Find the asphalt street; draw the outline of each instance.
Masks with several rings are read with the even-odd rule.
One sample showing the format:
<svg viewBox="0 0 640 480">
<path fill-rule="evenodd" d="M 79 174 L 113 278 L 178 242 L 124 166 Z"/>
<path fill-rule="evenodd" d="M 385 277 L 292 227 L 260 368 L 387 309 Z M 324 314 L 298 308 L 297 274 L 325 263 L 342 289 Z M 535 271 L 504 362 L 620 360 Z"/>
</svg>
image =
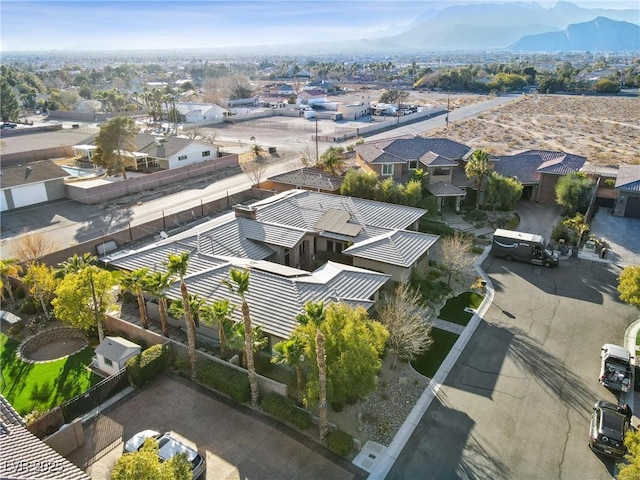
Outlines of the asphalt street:
<svg viewBox="0 0 640 480">
<path fill-rule="evenodd" d="M 386 478 L 391 479 L 541 479 L 610 479 L 615 472 L 615 462 L 593 454 L 587 446 L 588 428 L 592 405 L 598 398 L 616 402 L 616 396 L 598 383 L 600 348 L 604 342 L 620 343 L 627 326 L 637 318 L 637 311 L 618 300 L 615 287 L 619 269 L 609 264 L 575 259 L 564 260 L 557 269 L 546 269 L 523 263 L 511 263 L 489 256 L 484 266 L 496 290 L 492 306 L 469 342 L 436 398 L 424 416 Z"/>
</svg>

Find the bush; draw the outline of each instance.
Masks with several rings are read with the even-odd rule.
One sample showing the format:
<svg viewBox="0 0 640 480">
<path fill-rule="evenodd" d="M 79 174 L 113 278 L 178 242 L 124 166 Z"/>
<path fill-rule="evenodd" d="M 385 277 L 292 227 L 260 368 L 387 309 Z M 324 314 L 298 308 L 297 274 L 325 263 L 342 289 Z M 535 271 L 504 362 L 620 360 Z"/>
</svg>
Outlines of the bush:
<svg viewBox="0 0 640 480">
<path fill-rule="evenodd" d="M 466 212 L 463 217 L 465 220 L 471 223 L 476 222 L 483 222 L 487 220 L 487 214 L 485 211 L 481 210 L 472 210 L 467 212 Z"/>
<path fill-rule="evenodd" d="M 571 245 L 575 245 L 577 241 L 577 236 L 574 231 L 562 224 L 563 220 L 560 220 L 554 227 L 551 233 L 551 237 L 555 242 L 559 242 L 560 239 L 564 239 L 566 244 Z"/>
<path fill-rule="evenodd" d="M 237 402 L 244 403 L 248 402 L 250 398 L 250 387 L 248 377 L 245 373 L 234 368 L 208 359 L 200 359 L 197 366 L 197 378 L 201 383 L 225 394 Z"/>
<path fill-rule="evenodd" d="M 419 223 L 419 232 L 427 233 L 444 236 L 450 236 L 454 234 L 455 230 L 444 223 L 422 218 Z"/>
<path fill-rule="evenodd" d="M 474 245 L 471 250 L 472 253 L 477 254 L 481 254 L 484 252 L 484 248 L 480 246 Z"/>
<path fill-rule="evenodd" d="M 275 393 L 270 393 L 263 398 L 261 402 L 262 407 L 265 412 L 292 424 L 302 430 L 308 429 L 312 424 L 311 414 L 309 412 L 296 407 L 294 403 L 289 399 Z"/>
<path fill-rule="evenodd" d="M 132 383 L 138 387 L 147 383 L 163 371 L 168 362 L 169 350 L 168 345 L 155 345 L 128 360 L 127 365 L 130 378 Z"/>
<path fill-rule="evenodd" d="M 351 451 L 353 447 L 353 437 L 349 434 L 339 429 L 329 432 L 327 439 L 327 446 L 329 450 L 341 456 L 342 457 L 346 457 Z"/>
</svg>

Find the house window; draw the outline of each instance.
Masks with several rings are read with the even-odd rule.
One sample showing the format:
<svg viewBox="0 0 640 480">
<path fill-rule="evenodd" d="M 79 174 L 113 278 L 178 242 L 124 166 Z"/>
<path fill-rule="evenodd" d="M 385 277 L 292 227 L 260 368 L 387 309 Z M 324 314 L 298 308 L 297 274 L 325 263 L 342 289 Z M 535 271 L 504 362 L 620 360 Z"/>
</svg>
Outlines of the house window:
<svg viewBox="0 0 640 480">
<path fill-rule="evenodd" d="M 113 363 L 111 359 L 104 357 L 104 364 L 108 366 L 113 366 Z"/>
<path fill-rule="evenodd" d="M 180 161 L 186 160 L 187 159 L 187 155 L 181 155 L 183 156 L 179 156 L 178 159 Z"/>
<path fill-rule="evenodd" d="M 409 163 L 408 168 L 411 170 L 416 170 L 418 167 L 418 161 L 416 160 L 410 160 Z"/>
<path fill-rule="evenodd" d="M 387 175 L 392 176 L 394 172 L 394 164 L 383 164 L 382 167 L 382 175 Z"/>
<path fill-rule="evenodd" d="M 211 152 L 209 151 L 203 151 L 202 153 L 202 157 L 209 157 L 211 154 Z"/>
<path fill-rule="evenodd" d="M 436 167 L 434 171 L 434 175 L 449 175 L 450 173 L 450 167 Z"/>
<path fill-rule="evenodd" d="M 327 251 L 330 252 L 341 253 L 345 248 L 345 242 L 333 241 L 328 240 L 327 243 Z"/>
</svg>

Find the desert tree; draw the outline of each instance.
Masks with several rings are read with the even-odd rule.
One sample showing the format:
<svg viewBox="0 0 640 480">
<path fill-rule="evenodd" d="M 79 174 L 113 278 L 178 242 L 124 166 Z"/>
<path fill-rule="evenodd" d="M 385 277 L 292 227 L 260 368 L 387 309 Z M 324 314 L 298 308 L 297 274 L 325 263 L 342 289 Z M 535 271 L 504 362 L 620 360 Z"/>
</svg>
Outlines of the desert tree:
<svg viewBox="0 0 640 480">
<path fill-rule="evenodd" d="M 127 453 L 119 457 L 111 473 L 111 480 L 127 480 L 131 479 L 142 480 L 191 480 L 192 476 L 191 465 L 185 453 L 180 453 L 171 457 L 164 462 L 158 454 L 159 448 L 158 441 L 154 438 L 149 438 L 145 442 L 141 449 L 135 452 Z"/>
<path fill-rule="evenodd" d="M 349 169 L 346 174 L 340 189 L 341 195 L 369 199 L 375 199 L 380 186 L 380 181 L 375 172 L 366 172 L 362 170 Z"/>
<path fill-rule="evenodd" d="M 186 327 L 188 345 L 188 349 L 191 371 L 191 378 L 195 379 L 197 374 L 196 327 L 192 312 L 190 308 L 189 295 L 185 279 L 188 269 L 189 255 L 186 251 L 179 254 L 169 254 L 166 266 L 168 275 L 180 277 L 180 289 Z"/>
<path fill-rule="evenodd" d="M 261 182 L 264 177 L 266 170 L 266 164 L 255 161 L 245 164 L 243 169 L 245 173 L 249 178 L 254 186 L 259 187 Z"/>
<path fill-rule="evenodd" d="M 249 305 L 246 298 L 249 289 L 250 279 L 250 273 L 248 269 L 242 270 L 233 268 L 229 270 L 229 279 L 223 281 L 223 284 L 228 287 L 230 291 L 239 297 L 241 302 L 241 309 L 243 321 L 244 351 L 248 353 L 253 351 L 253 343 L 254 339 Z M 257 409 L 259 400 L 259 389 L 253 355 L 247 353 L 246 358 L 247 370 L 251 393 L 251 406 Z"/>
<path fill-rule="evenodd" d="M 167 292 L 172 284 L 173 283 L 173 279 L 171 275 L 167 273 L 157 272 L 151 272 L 153 273 L 148 273 L 144 280 L 144 290 L 157 298 L 158 302 L 159 310 L 162 332 L 165 337 L 169 337 L 168 329 L 167 316 L 168 307 L 167 304 Z"/>
<path fill-rule="evenodd" d="M 105 168 L 110 175 L 121 173 L 124 179 L 126 179 L 126 160 L 136 148 L 135 143 L 136 136 L 139 130 L 133 119 L 129 117 L 118 116 L 111 119 L 106 123 L 100 126 L 100 130 L 95 138 L 96 150 L 94 158 L 95 163 Z"/>
<path fill-rule="evenodd" d="M 465 173 L 468 178 L 473 181 L 476 192 L 476 208 L 478 207 L 480 200 L 482 186 L 493 170 L 490 160 L 490 156 L 486 151 L 480 150 L 475 150 L 465 165 Z"/>
<path fill-rule="evenodd" d="M 22 261 L 27 263 L 35 261 L 55 251 L 57 246 L 51 238 L 45 234 L 40 232 L 30 232 L 25 229 L 15 241 L 12 247 L 13 254 Z"/>
<path fill-rule="evenodd" d="M 560 177 L 555 187 L 556 203 L 566 208 L 570 213 L 581 212 L 585 212 L 588 206 L 592 189 L 594 184 L 593 180 L 583 173 L 578 172 L 568 174 Z"/>
<path fill-rule="evenodd" d="M 617 288 L 619 293 L 619 298 L 626 303 L 640 308 L 640 266 L 626 266 L 623 270 L 618 279 L 619 283 Z"/>
<path fill-rule="evenodd" d="M 442 256 L 440 262 L 441 267 L 447 275 L 447 285 L 450 286 L 451 279 L 458 279 L 466 273 L 470 273 L 476 258 L 472 255 L 473 241 L 470 236 L 458 231 L 452 235 L 441 239 L 441 246 Z"/>
<path fill-rule="evenodd" d="M 144 291 L 147 281 L 147 276 L 149 272 L 148 268 L 145 267 L 134 270 L 135 271 L 124 272 L 120 280 L 120 284 L 122 288 L 132 293 L 136 298 L 141 322 L 143 329 L 148 329 L 148 319 L 144 295 Z"/>
<path fill-rule="evenodd" d="M 274 355 L 272 359 L 273 363 L 287 366 L 294 369 L 296 377 L 296 385 L 297 401 L 299 405 L 302 405 L 304 400 L 304 388 L 305 384 L 303 368 L 305 360 L 304 351 L 304 343 L 298 338 L 294 336 L 286 340 L 276 343 L 273 347 Z"/>
<path fill-rule="evenodd" d="M 0 297 L 4 299 L 4 292 L 6 291 L 12 303 L 15 301 L 13 290 L 11 283 L 11 278 L 15 278 L 22 272 L 22 268 L 20 262 L 17 258 L 0 259 Z"/>
<path fill-rule="evenodd" d="M 202 305 L 200 309 L 200 317 L 205 325 L 217 326 L 218 336 L 220 344 L 220 349 L 223 356 L 226 354 L 227 346 L 225 330 L 229 328 L 233 322 L 232 317 L 235 308 L 228 299 L 220 299 L 208 304 Z"/>
<path fill-rule="evenodd" d="M 317 153 L 315 148 L 307 144 L 303 149 L 301 153 L 300 162 L 300 168 L 315 165 L 317 164 L 319 159 L 316 153 Z"/>
<path fill-rule="evenodd" d="M 113 288 L 117 285 L 112 273 L 94 266 L 95 257 L 86 254 L 81 257 L 75 255 L 61 265 L 56 274 L 63 277 L 55 290 L 56 296 L 52 301 L 55 316 L 62 321 L 80 329 L 88 330 L 96 326 L 100 343 L 104 340 L 103 318 L 106 312 L 114 303 Z"/>
<path fill-rule="evenodd" d="M 50 266 L 39 263 L 32 262 L 28 264 L 24 279 L 24 284 L 28 287 L 31 294 L 38 299 L 43 312 L 48 321 L 50 320 L 49 307 L 54 297 L 57 284 L 54 271 Z"/>
<path fill-rule="evenodd" d="M 427 316 L 427 311 L 424 307 L 419 292 L 413 289 L 407 283 L 402 283 L 395 288 L 392 294 L 387 294 L 377 307 L 377 313 L 380 321 L 387 329 L 389 333 L 388 346 L 389 351 L 393 353 L 394 357 L 391 368 L 395 368 L 396 362 L 398 358 L 408 362 L 428 350 L 433 341 L 431 335 L 432 325 Z"/>
</svg>

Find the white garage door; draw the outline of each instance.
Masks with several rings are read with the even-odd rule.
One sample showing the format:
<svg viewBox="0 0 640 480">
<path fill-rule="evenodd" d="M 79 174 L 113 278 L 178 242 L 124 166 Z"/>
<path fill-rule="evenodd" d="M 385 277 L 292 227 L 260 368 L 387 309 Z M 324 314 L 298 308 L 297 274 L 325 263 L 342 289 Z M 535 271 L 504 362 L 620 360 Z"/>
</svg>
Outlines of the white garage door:
<svg viewBox="0 0 640 480">
<path fill-rule="evenodd" d="M 48 200 L 45 186 L 42 182 L 38 184 L 34 184 L 16 187 L 12 188 L 11 191 L 13 198 L 15 208 L 26 206 L 47 201 Z"/>
<path fill-rule="evenodd" d="M 5 192 L 3 189 L 0 194 L 0 211 L 4 211 L 8 210 L 8 205 L 6 199 Z"/>
</svg>

